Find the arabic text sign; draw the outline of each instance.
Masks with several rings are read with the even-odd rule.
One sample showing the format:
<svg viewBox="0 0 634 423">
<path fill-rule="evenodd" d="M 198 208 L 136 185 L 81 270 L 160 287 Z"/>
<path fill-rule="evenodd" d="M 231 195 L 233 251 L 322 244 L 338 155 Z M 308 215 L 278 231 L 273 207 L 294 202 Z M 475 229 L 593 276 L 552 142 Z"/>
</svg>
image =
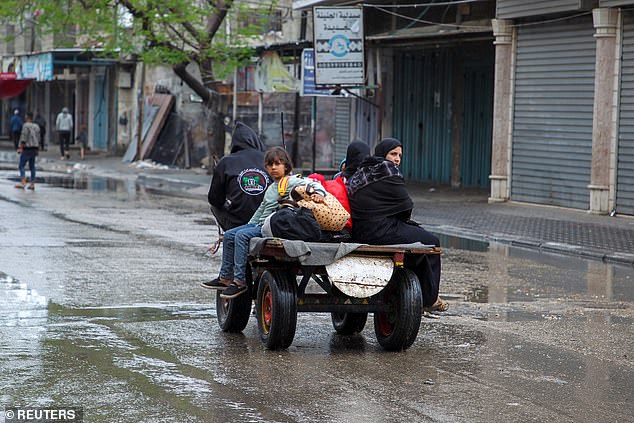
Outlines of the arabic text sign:
<svg viewBox="0 0 634 423">
<path fill-rule="evenodd" d="M 315 7 L 313 10 L 314 26 L 315 66 L 315 80 L 317 84 L 359 85 L 364 83 L 364 46 L 363 23 L 363 12 L 361 7 Z"/>
</svg>

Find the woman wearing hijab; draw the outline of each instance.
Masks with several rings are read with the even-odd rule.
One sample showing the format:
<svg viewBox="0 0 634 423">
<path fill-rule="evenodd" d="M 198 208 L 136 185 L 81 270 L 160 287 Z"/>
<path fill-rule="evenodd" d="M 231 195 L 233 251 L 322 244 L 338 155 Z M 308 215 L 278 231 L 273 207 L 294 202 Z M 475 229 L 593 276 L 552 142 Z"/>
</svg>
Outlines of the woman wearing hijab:
<svg viewBox="0 0 634 423">
<path fill-rule="evenodd" d="M 403 176 L 398 166 L 402 155 L 402 144 L 394 138 L 388 138 L 381 141 L 375 148 L 375 155 L 365 158 L 360 164 L 358 169 L 347 181 L 348 192 L 352 218 L 354 222 L 352 237 L 357 242 L 373 244 L 403 244 L 419 242 L 428 245 L 440 246 L 438 238 L 421 227 L 410 219 L 413 207 L 413 203 L 407 192 Z M 423 295 L 423 305 L 441 311 L 447 310 L 448 304 L 438 297 L 441 269 L 440 255 L 429 255 L 415 258 L 413 262 L 405 263 L 406 267 L 411 268 L 421 281 L 427 281 L 422 285 Z"/>
<path fill-rule="evenodd" d="M 357 170 L 362 161 L 367 157 L 370 156 L 370 147 L 365 143 L 356 139 L 348 145 L 344 167 L 339 176 L 340 176 L 345 184 Z"/>
</svg>

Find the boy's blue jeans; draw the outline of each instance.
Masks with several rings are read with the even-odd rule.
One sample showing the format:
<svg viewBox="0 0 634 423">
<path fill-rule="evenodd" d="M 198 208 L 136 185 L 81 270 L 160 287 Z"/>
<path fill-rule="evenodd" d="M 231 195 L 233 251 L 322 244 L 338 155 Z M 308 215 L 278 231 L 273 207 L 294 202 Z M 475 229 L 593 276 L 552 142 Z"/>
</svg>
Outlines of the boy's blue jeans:
<svg viewBox="0 0 634 423">
<path fill-rule="evenodd" d="M 246 224 L 229 230 L 224 233 L 222 262 L 219 277 L 225 279 L 233 280 L 244 283 L 246 282 L 246 275 L 247 261 L 249 250 L 249 243 L 251 238 L 261 236 L 261 226 L 253 224 Z"/>
<path fill-rule="evenodd" d="M 34 182 L 36 177 L 36 171 L 35 162 L 37 154 L 37 151 L 30 149 L 24 149 L 20 155 L 19 162 L 19 167 L 18 165 L 19 173 L 21 178 L 25 178 L 26 173 L 25 168 L 26 163 L 28 162 L 30 171 L 31 182 Z"/>
</svg>

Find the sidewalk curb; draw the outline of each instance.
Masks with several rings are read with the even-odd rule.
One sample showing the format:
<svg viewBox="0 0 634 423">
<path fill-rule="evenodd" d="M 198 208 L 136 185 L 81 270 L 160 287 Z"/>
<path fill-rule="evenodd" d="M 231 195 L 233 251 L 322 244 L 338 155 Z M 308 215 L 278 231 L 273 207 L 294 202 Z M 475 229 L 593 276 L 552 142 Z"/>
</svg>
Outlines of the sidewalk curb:
<svg viewBox="0 0 634 423">
<path fill-rule="evenodd" d="M 553 242 L 542 242 L 538 240 L 505 234 L 487 234 L 459 227 L 440 225 L 426 225 L 425 228 L 430 231 L 447 236 L 462 238 L 488 243 L 495 242 L 515 247 L 523 248 L 545 252 L 576 256 L 607 262 L 629 265 L 634 267 L 634 254 L 630 254 L 615 252 L 606 252 L 590 249 L 577 245 Z"/>
</svg>

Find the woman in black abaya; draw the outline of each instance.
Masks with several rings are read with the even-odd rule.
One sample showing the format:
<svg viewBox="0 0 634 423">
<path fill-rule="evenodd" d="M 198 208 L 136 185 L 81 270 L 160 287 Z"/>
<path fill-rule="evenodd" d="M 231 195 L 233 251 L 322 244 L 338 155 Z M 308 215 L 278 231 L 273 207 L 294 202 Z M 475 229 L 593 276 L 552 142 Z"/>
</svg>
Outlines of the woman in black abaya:
<svg viewBox="0 0 634 423">
<path fill-rule="evenodd" d="M 407 192 L 403 176 L 398 166 L 402 155 L 402 144 L 394 138 L 388 138 L 381 141 L 375 148 L 375 155 L 368 157 L 361 162 L 357 171 L 347 181 L 348 195 L 353 223 L 352 237 L 357 242 L 372 244 L 403 244 L 419 242 L 429 245 L 440 246 L 438 238 L 410 219 L 413 207 L 413 203 Z M 438 297 L 441 269 L 440 255 L 429 255 L 410 259 L 414 262 L 406 262 L 405 266 L 412 269 L 421 281 L 429 281 L 422 284 L 424 306 L 443 311 L 448 307 L 447 303 Z"/>
</svg>

